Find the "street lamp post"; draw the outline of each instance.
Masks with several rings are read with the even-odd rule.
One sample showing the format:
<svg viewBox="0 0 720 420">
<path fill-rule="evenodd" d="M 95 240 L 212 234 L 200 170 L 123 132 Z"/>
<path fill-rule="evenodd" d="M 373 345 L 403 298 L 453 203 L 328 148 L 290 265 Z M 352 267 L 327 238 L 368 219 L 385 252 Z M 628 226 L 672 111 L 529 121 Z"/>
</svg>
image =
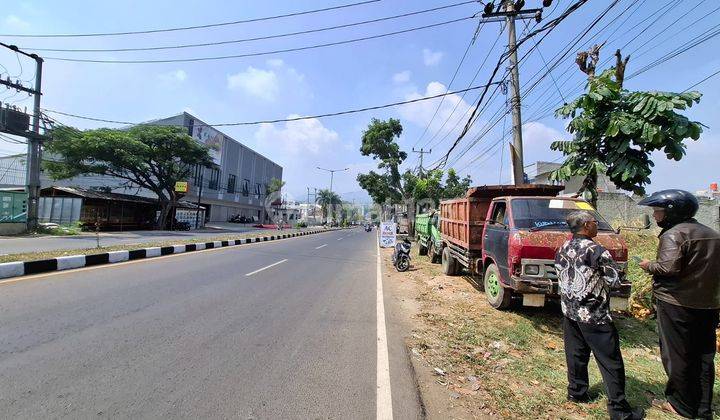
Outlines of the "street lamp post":
<svg viewBox="0 0 720 420">
<path fill-rule="evenodd" d="M 330 192 L 332 192 L 333 182 L 334 173 L 337 172 L 341 172 L 349 170 L 349 168 L 339 169 L 327 169 L 319 167 L 316 168 L 330 173 L 331 174 L 330 187 Z"/>
<path fill-rule="evenodd" d="M 316 168 L 330 173 L 331 174 L 330 185 L 330 193 L 332 193 L 333 181 L 334 173 L 337 172 L 342 172 L 350 170 L 348 169 L 350 168 L 338 169 L 327 169 L 319 167 Z M 329 204 L 332 206 L 332 203 Z"/>
</svg>

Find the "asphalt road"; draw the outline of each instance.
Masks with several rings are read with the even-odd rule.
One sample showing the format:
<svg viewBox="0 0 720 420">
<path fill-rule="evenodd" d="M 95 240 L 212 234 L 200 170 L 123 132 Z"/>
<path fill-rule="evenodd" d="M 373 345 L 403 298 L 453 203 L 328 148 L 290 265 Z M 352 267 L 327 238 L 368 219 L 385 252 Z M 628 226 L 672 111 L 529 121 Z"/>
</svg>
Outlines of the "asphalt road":
<svg viewBox="0 0 720 420">
<path fill-rule="evenodd" d="M 197 231 L 141 231 L 119 232 L 100 232 L 100 246 L 109 246 L 138 244 L 161 241 L 200 239 L 234 234 L 240 232 L 246 232 L 257 231 L 258 229 L 238 224 L 226 228 L 228 224 L 224 224 L 222 229 L 208 229 Z M 36 236 L 0 237 L 0 254 L 11 254 L 31 252 L 43 252 L 59 250 L 84 249 L 95 248 L 97 244 L 97 238 L 92 232 L 74 236 Z M 273 229 L 268 232 L 275 232 Z"/>
<path fill-rule="evenodd" d="M 206 251 L 41 276 L 0 284 L 0 418 L 84 418 L 107 417 L 134 418 L 374 418 L 378 412 L 378 367 L 380 323 L 377 316 L 376 234 L 359 230 L 339 231 L 279 241 Z M 402 336 L 391 317 L 386 316 L 392 410 L 395 418 L 419 418 L 422 414 Z M 385 305 L 392 305 L 392 299 L 384 296 Z"/>
</svg>

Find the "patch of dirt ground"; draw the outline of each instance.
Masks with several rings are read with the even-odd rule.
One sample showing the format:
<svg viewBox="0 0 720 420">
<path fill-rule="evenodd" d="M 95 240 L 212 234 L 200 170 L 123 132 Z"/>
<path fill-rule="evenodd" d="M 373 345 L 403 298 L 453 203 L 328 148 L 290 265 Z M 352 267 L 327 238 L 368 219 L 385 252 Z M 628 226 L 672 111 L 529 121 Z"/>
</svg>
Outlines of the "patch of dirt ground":
<svg viewBox="0 0 720 420">
<path fill-rule="evenodd" d="M 590 377 L 592 401 L 587 405 L 566 402 L 566 372 L 559 304 L 550 304 L 543 308 L 518 308 L 507 311 L 494 310 L 487 302 L 477 279 L 469 276 L 444 276 L 439 264 L 431 264 L 428 258 L 417 254 L 417 246 L 413 246 L 412 267 L 407 273 L 397 273 L 390 261 L 392 250 L 383 248 L 383 273 L 389 293 L 401 306 L 412 331 L 406 340 L 428 418 L 461 419 L 498 418 L 529 419 L 564 419 L 607 418 L 604 390 L 595 362 L 591 361 Z M 621 346 L 626 367 L 628 399 L 632 405 L 645 407 L 649 419 L 665 419 L 678 418 L 650 407 L 653 398 L 662 398 L 666 378 L 660 360 L 654 321 L 616 315 L 615 319 L 621 338 Z M 716 382 L 716 404 L 720 397 L 720 388 Z"/>
</svg>

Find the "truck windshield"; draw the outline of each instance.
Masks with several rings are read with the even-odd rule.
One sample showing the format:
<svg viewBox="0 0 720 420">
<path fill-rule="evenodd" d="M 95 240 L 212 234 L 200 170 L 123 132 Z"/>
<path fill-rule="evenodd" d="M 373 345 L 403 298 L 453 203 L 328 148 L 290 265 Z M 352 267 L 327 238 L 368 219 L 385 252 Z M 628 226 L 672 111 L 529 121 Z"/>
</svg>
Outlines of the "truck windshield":
<svg viewBox="0 0 720 420">
<path fill-rule="evenodd" d="M 597 211 L 593 210 L 585 203 L 572 200 L 554 199 L 514 199 L 512 202 L 512 213 L 515 227 L 523 229 L 536 229 L 540 228 L 550 230 L 568 230 L 566 219 L 567 215 L 573 211 L 582 210 L 587 210 L 595 217 L 598 222 L 598 230 L 609 231 L 613 231 L 612 227 L 601 217 Z"/>
</svg>

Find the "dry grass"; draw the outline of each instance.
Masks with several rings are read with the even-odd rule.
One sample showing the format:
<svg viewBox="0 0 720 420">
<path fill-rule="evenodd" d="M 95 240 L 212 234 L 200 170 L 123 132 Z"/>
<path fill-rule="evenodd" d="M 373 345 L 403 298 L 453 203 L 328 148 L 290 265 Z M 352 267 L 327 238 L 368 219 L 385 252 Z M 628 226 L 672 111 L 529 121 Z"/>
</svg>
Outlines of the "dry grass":
<svg viewBox="0 0 720 420">
<path fill-rule="evenodd" d="M 589 404 L 582 405 L 565 402 L 567 382 L 559 305 L 551 305 L 541 308 L 520 308 L 509 311 L 498 311 L 489 306 L 484 295 L 473 278 L 443 276 L 438 265 L 430 264 L 426 257 L 415 257 L 413 261 L 414 271 L 391 274 L 414 281 L 422 310 L 415 318 L 416 328 L 408 343 L 415 357 L 421 359 L 430 371 L 437 367 L 446 374 L 436 376 L 431 386 L 440 387 L 447 393 L 447 405 L 464 407 L 466 418 L 494 417 L 531 419 L 540 418 L 607 418 L 606 401 L 600 375 L 595 363 L 591 362 L 591 393 L 597 397 Z M 616 317 L 627 374 L 627 394 L 632 405 L 648 408 L 648 418 L 655 419 L 675 418 L 650 407 L 651 398 L 663 396 L 665 376 L 660 360 L 654 321 L 628 317 Z M 652 240 L 644 238 L 627 238 L 632 246 L 643 245 L 634 252 L 650 253 Z M 636 295 L 637 300 L 643 302 L 644 296 Z M 640 282 L 646 280 L 638 276 L 634 281 Z M 388 265 L 384 272 L 395 271 Z"/>
</svg>

